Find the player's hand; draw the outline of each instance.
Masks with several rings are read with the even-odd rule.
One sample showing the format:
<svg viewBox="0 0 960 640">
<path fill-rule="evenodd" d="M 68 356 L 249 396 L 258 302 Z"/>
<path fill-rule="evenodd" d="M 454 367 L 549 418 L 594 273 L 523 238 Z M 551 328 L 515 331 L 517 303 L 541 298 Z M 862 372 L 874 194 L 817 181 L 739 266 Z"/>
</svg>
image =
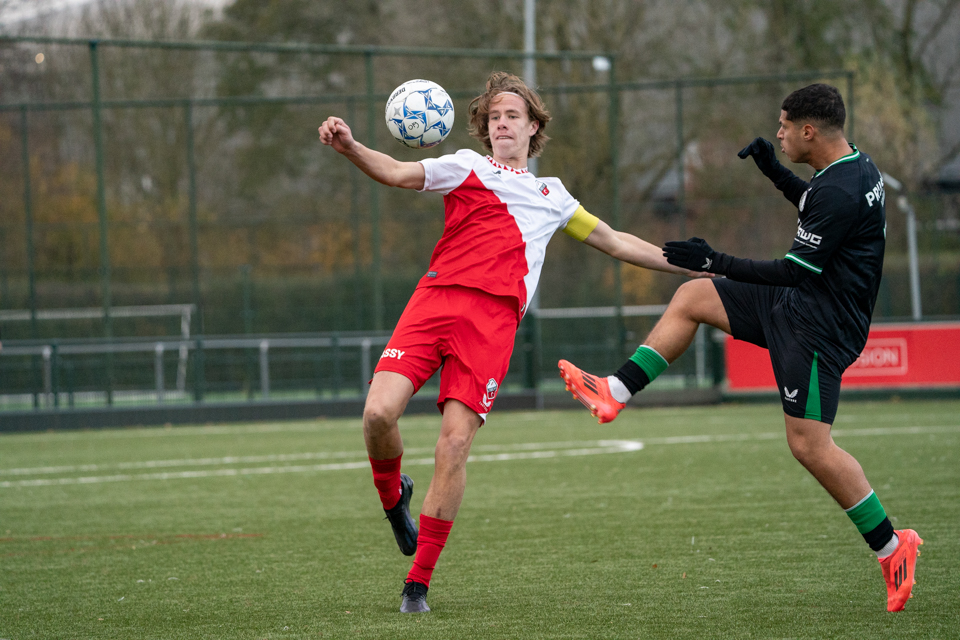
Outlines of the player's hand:
<svg viewBox="0 0 960 640">
<path fill-rule="evenodd" d="M 319 138 L 322 143 L 326 145 L 331 146 L 339 153 L 344 153 L 356 144 L 356 142 L 349 127 L 342 118 L 331 116 L 319 127 Z"/>
<path fill-rule="evenodd" d="M 686 241 L 669 241 L 663 248 L 663 255 L 671 265 L 677 266 L 691 271 L 716 273 L 712 270 L 715 264 L 716 252 L 701 238 L 693 237 Z"/>
<path fill-rule="evenodd" d="M 764 175 L 768 175 L 776 166 L 780 164 L 776 157 L 775 149 L 772 143 L 761 137 L 757 137 L 749 144 L 738 153 L 738 157 L 742 159 L 752 156 L 757 166 Z"/>
</svg>

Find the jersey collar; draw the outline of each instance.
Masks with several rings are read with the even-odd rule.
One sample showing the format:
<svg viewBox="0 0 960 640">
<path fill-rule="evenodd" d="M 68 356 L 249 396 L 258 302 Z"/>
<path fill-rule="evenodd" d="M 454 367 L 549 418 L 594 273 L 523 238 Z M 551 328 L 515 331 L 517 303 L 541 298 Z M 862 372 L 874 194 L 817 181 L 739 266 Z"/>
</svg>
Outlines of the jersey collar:
<svg viewBox="0 0 960 640">
<path fill-rule="evenodd" d="M 813 179 L 821 175 L 832 166 L 842 163 L 850 162 L 859 158 L 860 156 L 860 152 L 854 144 L 848 143 L 853 150 L 851 153 L 838 159 L 823 169 L 814 174 Z"/>
<path fill-rule="evenodd" d="M 520 175 L 528 173 L 528 171 L 526 168 L 520 169 L 516 169 L 496 162 L 493 158 L 489 156 L 485 156 L 489 163 L 498 168 L 505 170 L 507 170 Z"/>
</svg>

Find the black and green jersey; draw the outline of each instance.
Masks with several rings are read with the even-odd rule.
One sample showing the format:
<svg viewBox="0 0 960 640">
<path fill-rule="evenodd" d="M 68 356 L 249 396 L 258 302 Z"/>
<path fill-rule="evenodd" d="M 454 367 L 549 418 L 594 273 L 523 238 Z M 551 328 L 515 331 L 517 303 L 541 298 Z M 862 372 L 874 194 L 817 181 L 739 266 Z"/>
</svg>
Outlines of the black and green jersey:
<svg viewBox="0 0 960 640">
<path fill-rule="evenodd" d="M 808 184 L 788 171 L 776 182 L 778 187 L 799 210 L 798 229 L 792 247 L 784 258 L 817 275 L 803 279 L 798 285 L 787 290 L 783 305 L 797 332 L 813 340 L 818 346 L 836 351 L 833 355 L 843 362 L 853 363 L 864 347 L 881 279 L 886 230 L 884 184 L 879 170 L 868 156 L 851 145 L 852 152 L 816 173 Z"/>
</svg>

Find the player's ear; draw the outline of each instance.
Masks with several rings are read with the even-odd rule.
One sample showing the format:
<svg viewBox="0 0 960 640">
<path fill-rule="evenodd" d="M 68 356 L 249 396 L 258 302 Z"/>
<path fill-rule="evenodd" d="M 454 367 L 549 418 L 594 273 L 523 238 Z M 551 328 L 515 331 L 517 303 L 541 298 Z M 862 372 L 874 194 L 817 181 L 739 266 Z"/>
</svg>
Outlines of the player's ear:
<svg viewBox="0 0 960 640">
<path fill-rule="evenodd" d="M 803 125 L 802 132 L 802 136 L 804 140 L 808 141 L 812 140 L 816 133 L 816 128 L 812 123 L 807 123 Z"/>
</svg>

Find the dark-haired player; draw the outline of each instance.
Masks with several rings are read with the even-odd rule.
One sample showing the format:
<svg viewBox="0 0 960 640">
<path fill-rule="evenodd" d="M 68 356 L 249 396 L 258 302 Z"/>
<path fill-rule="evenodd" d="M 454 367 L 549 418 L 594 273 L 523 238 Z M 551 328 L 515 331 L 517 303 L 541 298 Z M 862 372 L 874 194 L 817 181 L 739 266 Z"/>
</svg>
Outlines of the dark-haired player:
<svg viewBox="0 0 960 640">
<path fill-rule="evenodd" d="M 517 327 L 536 289 L 548 241 L 557 229 L 620 260 L 644 267 L 695 276 L 702 275 L 669 265 L 658 247 L 629 234 L 615 231 L 586 211 L 557 178 L 537 178 L 527 171 L 528 158 L 538 156 L 547 140 L 543 130 L 551 118 L 538 95 L 515 76 L 498 71 L 489 77 L 485 92 L 470 104 L 470 132 L 491 155 L 481 155 L 471 150 L 417 162 L 401 162 L 357 143 L 343 119 L 330 116 L 319 129 L 321 143 L 330 145 L 375 180 L 386 185 L 440 193 L 444 195 L 445 229 L 431 257 L 430 265 L 406 307 L 375 370 L 364 411 L 364 435 L 377 489 L 402 553 L 416 556 L 403 588 L 402 612 L 429 612 L 425 599 L 431 576 L 462 501 L 466 480 L 465 466 L 474 436 L 486 419 L 507 371 Z M 398 422 L 410 398 L 442 365 L 439 407 L 443 417 L 436 450 L 434 474 L 421 509 L 419 531 L 408 510 L 414 481 L 400 472 L 403 449 Z"/>
<path fill-rule="evenodd" d="M 727 277 L 714 280 L 695 280 L 682 285 L 643 345 L 613 376 L 598 379 L 561 359 L 559 366 L 568 388 L 602 423 L 614 420 L 628 399 L 664 371 L 690 345 L 701 322 L 769 350 L 785 416 L 787 439 L 792 453 L 842 507 L 878 557 L 887 586 L 889 612 L 902 610 L 911 593 L 920 539 L 914 530 L 895 531 L 857 461 L 834 443 L 830 433 L 838 405 L 842 371 L 856 361 L 865 344 L 881 277 L 886 227 L 883 179 L 872 161 L 844 138 L 845 109 L 839 91 L 830 85 L 814 84 L 791 93 L 782 104 L 777 137 L 785 154 L 792 162 L 810 164 L 816 172 L 808 184 L 778 162 L 772 143 L 758 137 L 738 154 L 742 159 L 752 155 L 758 167 L 799 211 L 798 229 L 791 248 L 784 259 L 764 261 L 737 258 L 715 251 L 701 238 L 667 243 L 663 255 L 674 265 Z"/>
</svg>

